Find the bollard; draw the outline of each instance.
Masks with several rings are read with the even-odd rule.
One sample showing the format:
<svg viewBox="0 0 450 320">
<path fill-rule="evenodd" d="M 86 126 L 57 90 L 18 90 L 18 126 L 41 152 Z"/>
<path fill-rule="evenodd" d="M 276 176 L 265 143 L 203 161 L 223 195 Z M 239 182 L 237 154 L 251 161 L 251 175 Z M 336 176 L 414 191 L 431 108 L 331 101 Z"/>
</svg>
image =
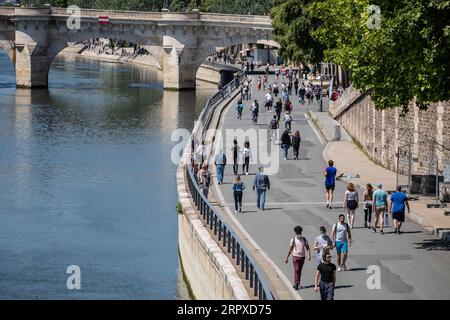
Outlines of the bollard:
<svg viewBox="0 0 450 320">
<path fill-rule="evenodd" d="M 336 124 L 334 133 L 334 137 L 333 141 L 340 141 L 341 139 L 341 126 Z"/>
</svg>

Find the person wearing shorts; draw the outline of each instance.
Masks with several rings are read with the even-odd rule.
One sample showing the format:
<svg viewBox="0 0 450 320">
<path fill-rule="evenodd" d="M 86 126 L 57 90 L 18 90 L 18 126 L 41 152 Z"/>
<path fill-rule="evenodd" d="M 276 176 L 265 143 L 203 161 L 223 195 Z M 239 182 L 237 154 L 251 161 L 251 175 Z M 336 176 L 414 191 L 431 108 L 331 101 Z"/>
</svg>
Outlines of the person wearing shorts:
<svg viewBox="0 0 450 320">
<path fill-rule="evenodd" d="M 408 209 L 408 213 L 410 213 L 410 209 L 406 194 L 401 191 L 401 187 L 398 186 L 395 193 L 391 195 L 390 203 L 389 212 L 392 213 L 392 217 L 394 224 L 395 230 L 394 228 L 394 233 L 402 234 L 401 233 L 400 229 L 405 219 L 405 205 Z"/>
<path fill-rule="evenodd" d="M 326 196 L 327 202 L 327 208 L 332 209 L 333 194 L 335 187 L 335 179 L 337 171 L 335 167 L 334 166 L 333 168 L 334 164 L 333 160 L 329 160 L 328 163 L 329 166 L 325 169 L 324 173 L 325 179 Z"/>
<path fill-rule="evenodd" d="M 375 214 L 375 221 L 373 230 L 376 234 L 376 230 L 378 222 L 380 222 L 380 228 L 381 228 L 380 232 L 383 236 L 384 232 L 384 216 L 387 210 L 388 206 L 387 197 L 387 193 L 382 188 L 382 184 L 378 182 L 377 186 L 377 190 L 373 193 L 373 211 Z"/>
<path fill-rule="evenodd" d="M 338 271 L 347 270 L 346 264 L 349 248 L 352 242 L 351 233 L 349 225 L 345 222 L 345 218 L 344 214 L 340 214 L 338 223 L 334 224 L 332 228 L 332 238 L 334 245 L 336 249 L 337 257 Z"/>
</svg>

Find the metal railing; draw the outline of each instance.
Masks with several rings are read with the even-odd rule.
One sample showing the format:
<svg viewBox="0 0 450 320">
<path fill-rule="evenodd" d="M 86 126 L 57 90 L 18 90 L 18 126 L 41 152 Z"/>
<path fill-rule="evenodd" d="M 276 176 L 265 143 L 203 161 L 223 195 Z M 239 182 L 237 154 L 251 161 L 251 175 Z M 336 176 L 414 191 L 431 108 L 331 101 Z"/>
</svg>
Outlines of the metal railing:
<svg viewBox="0 0 450 320">
<path fill-rule="evenodd" d="M 270 286 L 265 276 L 247 247 L 237 234 L 231 229 L 222 216 L 214 207 L 205 196 L 198 186 L 197 181 L 194 177 L 191 166 L 187 165 L 185 167 L 189 191 L 196 206 L 199 211 L 200 215 L 206 223 L 206 227 L 209 227 L 218 238 L 219 244 L 222 243 L 223 248 L 231 255 L 232 259 L 236 259 L 236 264 L 245 275 L 245 279 L 250 281 L 250 286 L 253 290 L 253 296 L 257 297 L 261 300 L 274 300 Z"/>
<path fill-rule="evenodd" d="M 185 164 L 185 172 L 188 188 L 195 205 L 199 211 L 201 218 L 206 222 L 206 226 L 210 228 L 226 252 L 235 260 L 236 264 L 245 275 L 245 279 L 249 281 L 250 286 L 253 290 L 253 296 L 259 298 L 259 300 L 275 300 L 268 281 L 265 275 L 243 241 L 229 225 L 220 213 L 209 201 L 205 196 L 199 187 L 191 165 Z M 231 81 L 218 92 L 209 99 L 199 117 L 199 120 L 193 130 L 191 136 L 191 143 L 195 135 L 199 135 L 203 139 L 207 129 L 210 125 L 213 115 L 219 104 L 229 97 L 234 90 L 239 88 L 241 83 L 247 78 L 242 72 L 238 78 Z M 201 123 L 205 124 L 202 126 L 198 125 Z"/>
</svg>

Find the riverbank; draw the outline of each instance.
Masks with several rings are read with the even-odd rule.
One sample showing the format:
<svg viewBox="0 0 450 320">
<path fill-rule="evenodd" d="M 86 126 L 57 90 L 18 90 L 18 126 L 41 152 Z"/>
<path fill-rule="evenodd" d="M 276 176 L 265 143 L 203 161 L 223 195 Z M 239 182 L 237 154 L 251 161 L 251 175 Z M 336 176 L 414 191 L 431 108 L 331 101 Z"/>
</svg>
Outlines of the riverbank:
<svg viewBox="0 0 450 320">
<path fill-rule="evenodd" d="M 149 54 L 145 55 L 139 55 L 135 57 L 131 56 L 125 57 L 119 55 L 107 54 L 103 53 L 99 54 L 89 50 L 82 51 L 84 45 L 81 44 L 77 44 L 66 48 L 60 52 L 59 56 L 71 56 L 76 55 L 78 56 L 112 62 L 134 64 L 157 69 L 158 71 L 162 71 L 162 69 L 156 58 Z M 218 64 L 214 66 L 206 64 L 202 64 L 199 69 L 196 76 L 197 80 L 217 84 L 222 80 L 222 70 L 228 70 L 234 67 L 228 66 L 222 66 Z M 236 72 L 240 69 L 236 68 Z"/>
</svg>

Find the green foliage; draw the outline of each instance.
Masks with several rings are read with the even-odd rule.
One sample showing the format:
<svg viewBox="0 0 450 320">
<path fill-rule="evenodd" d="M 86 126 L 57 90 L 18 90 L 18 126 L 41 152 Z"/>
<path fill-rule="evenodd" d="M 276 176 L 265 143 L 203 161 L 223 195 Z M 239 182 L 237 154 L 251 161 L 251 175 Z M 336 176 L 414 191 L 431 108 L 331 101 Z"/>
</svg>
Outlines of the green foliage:
<svg viewBox="0 0 450 320">
<path fill-rule="evenodd" d="M 177 213 L 181 215 L 182 213 L 183 215 L 183 208 L 181 203 L 179 201 L 176 206 L 177 212 Z"/>
<path fill-rule="evenodd" d="M 311 15 L 307 7 L 311 0 L 276 0 L 275 5 L 271 11 L 272 24 L 274 29 L 273 33 L 275 39 L 281 46 L 279 53 L 285 61 L 292 61 L 296 63 L 309 64 L 317 64 L 322 61 L 323 55 L 323 46 L 312 35 L 313 28 L 319 21 Z"/>
<path fill-rule="evenodd" d="M 445 0 L 306 0 L 277 0 L 277 5 L 272 11 L 275 38 L 282 46 L 281 52 L 283 57 L 296 61 L 315 63 L 317 58 L 324 54 L 324 60 L 336 63 L 352 71 L 352 78 L 354 86 L 371 95 L 376 107 L 380 109 L 400 107 L 406 112 L 410 101 L 414 99 L 420 108 L 426 109 L 429 103 L 450 99 L 450 41 L 450 1 Z M 381 11 L 381 28 L 370 28 L 365 24 L 373 18 L 369 5 L 377 5 Z M 317 40 L 321 45 L 316 45 Z"/>
</svg>

